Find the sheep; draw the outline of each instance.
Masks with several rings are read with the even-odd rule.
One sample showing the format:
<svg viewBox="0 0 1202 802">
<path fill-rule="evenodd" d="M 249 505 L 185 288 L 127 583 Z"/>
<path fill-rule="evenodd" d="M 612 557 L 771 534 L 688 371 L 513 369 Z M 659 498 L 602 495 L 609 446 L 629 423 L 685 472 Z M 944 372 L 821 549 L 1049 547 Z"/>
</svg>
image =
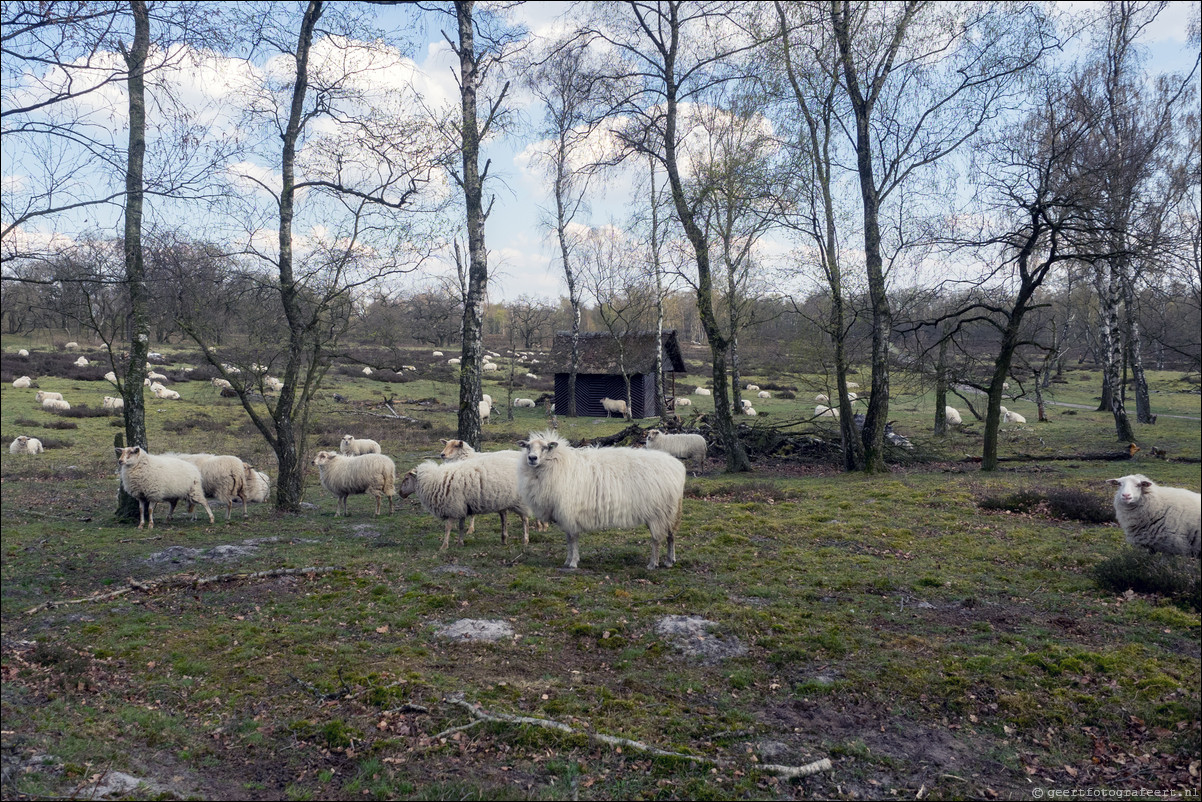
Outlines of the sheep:
<svg viewBox="0 0 1202 802">
<path fill-rule="evenodd" d="M 646 448 L 667 453 L 685 462 L 695 459 L 697 468 L 704 466 L 707 454 L 707 442 L 701 434 L 666 434 L 657 429 L 651 429 L 646 432 Z"/>
<path fill-rule="evenodd" d="M 492 398 L 490 394 L 483 393 L 481 397 L 482 401 L 487 402 L 490 406 L 494 403 Z"/>
<path fill-rule="evenodd" d="M 116 397 L 104 396 L 102 403 L 102 408 L 106 410 L 115 411 L 124 411 L 124 402 L 123 398 Z"/>
<path fill-rule="evenodd" d="M 151 386 L 151 388 L 154 395 L 161 400 L 180 400 L 181 396 L 178 392 L 165 387 L 157 382 Z"/>
<path fill-rule="evenodd" d="M 30 388 L 32 384 L 32 379 L 28 376 L 22 376 L 12 381 L 12 386 L 17 389 L 23 389 Z"/>
<path fill-rule="evenodd" d="M 57 392 L 43 391 L 39 390 L 35 395 L 35 402 L 41 403 L 48 399 L 64 400 L 62 394 Z"/>
<path fill-rule="evenodd" d="M 820 393 L 815 396 L 814 400 L 818 403 L 829 404 L 830 399 L 828 395 L 824 393 Z"/>
<path fill-rule="evenodd" d="M 461 365 L 461 358 L 455 357 L 447 359 L 447 364 L 451 366 L 457 366 Z"/>
<path fill-rule="evenodd" d="M 362 370 L 363 375 L 368 376 L 372 375 L 373 372 L 371 368 L 365 365 Z"/>
<path fill-rule="evenodd" d="M 1005 423 L 1010 423 L 1023 424 L 1027 423 L 1026 418 L 1021 414 L 1009 410 L 1005 407 L 1001 405 L 1000 410 L 1003 417 L 1002 422 Z"/>
<path fill-rule="evenodd" d="M 78 350 L 79 346 L 78 342 L 70 341 L 65 344 L 64 349 L 67 350 Z"/>
<path fill-rule="evenodd" d="M 537 381 L 540 377 L 536 374 L 527 372 L 525 375 L 525 378 L 531 380 Z"/>
<path fill-rule="evenodd" d="M 73 364 L 77 367 L 88 367 L 89 363 L 88 359 L 84 356 L 80 356 Z"/>
<path fill-rule="evenodd" d="M 40 440 L 31 436 L 20 435 L 11 442 L 9 449 L 10 454 L 27 454 L 34 455 L 43 453 L 43 446 Z"/>
<path fill-rule="evenodd" d="M 413 365 L 402 365 L 402 371 L 416 371 L 417 367 Z"/>
<path fill-rule="evenodd" d="M 754 417 L 758 416 L 757 411 L 749 405 L 744 407 L 742 411 L 745 416 Z"/>
<path fill-rule="evenodd" d="M 118 381 L 115 372 L 109 371 L 104 375 L 104 379 L 112 384 L 117 385 Z"/>
<path fill-rule="evenodd" d="M 740 399 L 741 406 L 744 410 L 752 406 L 752 402 L 747 399 Z"/>
<path fill-rule="evenodd" d="M 183 499 L 190 504 L 199 504 L 206 510 L 211 525 L 216 522 L 205 498 L 202 478 L 198 468 L 190 463 L 180 459 L 163 456 L 154 456 L 137 446 L 115 449 L 121 477 L 121 484 L 125 492 L 139 501 L 139 530 L 149 518 L 149 528 L 153 528 L 153 504 L 163 500 L 170 504 L 168 520 L 172 519 L 176 504 Z"/>
<path fill-rule="evenodd" d="M 220 390 L 233 390 L 233 386 L 228 380 L 218 377 L 211 378 L 211 384 L 216 388 Z"/>
<path fill-rule="evenodd" d="M 1108 480 L 1109 484 L 1117 487 L 1113 502 L 1117 521 L 1121 525 L 1128 543 L 1155 552 L 1190 556 L 1196 559 L 1200 556 L 1200 520 L 1202 516 L 1202 495 L 1187 489 L 1157 485 L 1141 473 Z"/>
<path fill-rule="evenodd" d="M 443 351 L 438 350 L 434 350 L 432 353 L 433 358 L 434 357 L 443 357 L 444 355 Z"/>
<path fill-rule="evenodd" d="M 21 349 L 16 353 L 20 357 L 27 357 L 31 354 L 27 349 Z"/>
<path fill-rule="evenodd" d="M 817 405 L 815 408 L 815 417 L 830 417 L 839 418 L 839 410 L 825 405 Z"/>
<path fill-rule="evenodd" d="M 146 375 L 148 379 L 155 382 L 163 382 L 168 380 L 167 376 L 163 374 L 156 372 L 150 372 Z"/>
<path fill-rule="evenodd" d="M 382 454 L 380 445 L 376 441 L 369 439 L 356 439 L 350 434 L 345 434 L 340 443 L 339 450 L 341 454 L 349 456 L 357 456 L 367 454 Z"/>
<path fill-rule="evenodd" d="M 532 409 L 536 407 L 535 403 L 532 399 L 524 398 L 515 398 L 513 402 L 513 408 L 528 408 Z"/>
<path fill-rule="evenodd" d="M 674 405 L 677 407 L 684 407 L 691 406 L 692 402 L 690 398 L 684 397 L 676 397 L 674 400 Z"/>
<path fill-rule="evenodd" d="M 480 454 L 469 444 L 459 439 L 441 439 L 445 449 L 439 455 L 446 463 L 478 456 Z M 511 455 L 514 459 L 521 458 L 518 451 L 504 451 L 502 452 L 490 452 L 487 456 L 495 460 L 494 454 L 504 454 Z M 470 535 L 474 533 L 475 525 L 475 515 L 469 516 L 466 534 Z M 536 528 L 544 532 L 550 526 L 541 521 L 536 521 Z M 504 511 L 501 511 L 503 544 L 504 542 L 506 524 Z M 528 544 L 528 536 L 523 542 Z M 516 478 L 516 470 L 513 474 Z M 510 467 L 516 468 L 516 465 Z"/>
<path fill-rule="evenodd" d="M 606 397 L 600 400 L 608 418 L 611 414 L 617 414 L 623 417 L 627 417 L 627 406 L 625 400 L 617 400 Z"/>
<path fill-rule="evenodd" d="M 712 396 L 712 390 L 702 387 L 696 387 L 693 393 L 699 396 Z"/>
<path fill-rule="evenodd" d="M 231 519 L 234 500 L 241 499 L 244 518 L 248 517 L 245 494 L 245 465 L 238 457 L 229 455 L 167 453 L 162 456 L 179 459 L 196 466 L 201 474 L 203 490 L 205 497 L 227 505 L 227 522 Z M 189 503 L 189 512 L 193 512 L 193 504 Z"/>
<path fill-rule="evenodd" d="M 860 389 L 860 385 L 855 382 L 850 381 L 846 383 L 846 385 L 848 390 L 856 390 Z"/>
<path fill-rule="evenodd" d="M 849 401 L 855 401 L 858 399 L 858 395 L 854 392 L 849 391 L 847 395 Z"/>
<path fill-rule="evenodd" d="M 757 385 L 748 383 L 745 387 L 745 390 L 749 392 L 756 392 L 760 391 L 760 387 Z"/>
<path fill-rule="evenodd" d="M 395 494 L 395 465 L 391 458 L 378 453 L 369 453 L 357 456 L 349 456 L 330 451 L 320 451 L 312 463 L 318 467 L 322 486 L 338 498 L 337 515 L 347 516 L 347 499 L 349 495 L 369 493 L 376 498 L 375 516 L 379 516 L 382 497 L 387 495 L 389 502 L 389 514 L 393 513 L 393 498 Z"/>
<path fill-rule="evenodd" d="M 771 396 L 770 392 L 762 390 L 758 392 L 758 398 L 763 399 L 770 399 Z"/>
<path fill-rule="evenodd" d="M 478 409 L 482 423 L 486 423 L 489 422 L 491 411 L 491 403 L 484 400 L 478 401 Z"/>
<path fill-rule="evenodd" d="M 263 378 L 263 386 L 266 391 L 273 393 L 279 393 L 284 386 L 282 381 L 277 378 L 269 376 Z"/>
<path fill-rule="evenodd" d="M 244 494 L 243 498 L 244 502 L 261 503 L 267 501 L 270 493 L 270 477 L 264 472 L 255 470 L 251 465 L 244 463 Z"/>
<path fill-rule="evenodd" d="M 962 419 L 958 410 L 950 406 L 945 406 L 945 420 L 948 425 L 958 425 L 962 424 Z"/>
<path fill-rule="evenodd" d="M 558 524 L 566 532 L 567 548 L 566 569 L 576 569 L 579 561 L 578 538 L 582 533 L 614 528 L 632 528 L 648 525 L 652 538 L 651 559 L 647 568 L 656 569 L 660 563 L 660 549 L 666 540 L 665 568 L 675 564 L 675 536 L 680 524 L 686 472 L 683 463 L 665 452 L 626 448 L 576 449 L 554 431 L 544 431 L 519 442 L 523 458 L 519 461 L 518 486 L 522 501 L 535 517 Z"/>
<path fill-rule="evenodd" d="M 63 399 L 47 398 L 42 403 L 43 410 L 54 412 L 70 411 L 71 407 L 69 403 Z"/>
<path fill-rule="evenodd" d="M 473 455 L 469 458 L 452 460 L 441 465 L 428 460 L 403 476 L 399 491 L 403 499 L 416 493 L 424 509 L 445 522 L 444 535 L 439 551 L 448 549 L 453 522 L 459 522 L 459 544 L 463 546 L 464 522 L 471 515 L 495 512 L 500 513 L 502 525 L 502 544 L 507 543 L 507 514 L 511 511 L 517 513 L 523 524 L 523 544 L 529 544 L 529 513 L 517 490 L 517 468 L 522 456 L 514 450 Z"/>
<path fill-rule="evenodd" d="M 498 370 L 498 367 L 496 363 L 489 362 L 485 362 L 482 367 L 482 371 L 489 372 Z"/>
</svg>

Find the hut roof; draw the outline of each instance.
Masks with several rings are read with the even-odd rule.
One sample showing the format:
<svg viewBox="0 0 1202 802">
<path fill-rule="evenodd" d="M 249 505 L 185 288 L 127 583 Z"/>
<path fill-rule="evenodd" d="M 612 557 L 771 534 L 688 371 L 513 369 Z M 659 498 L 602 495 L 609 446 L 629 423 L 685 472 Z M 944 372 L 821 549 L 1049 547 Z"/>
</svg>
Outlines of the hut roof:
<svg viewBox="0 0 1202 802">
<path fill-rule="evenodd" d="M 618 339 L 607 332 L 580 332 L 578 373 L 620 375 Z M 625 366 L 629 374 L 653 373 L 655 369 L 655 347 L 656 333 L 652 331 L 631 332 L 622 338 L 624 345 Z M 555 373 L 569 373 L 571 360 L 571 332 L 556 332 L 550 359 Z M 665 330 L 662 339 L 664 370 L 680 373 L 686 372 L 675 330 Z"/>
</svg>

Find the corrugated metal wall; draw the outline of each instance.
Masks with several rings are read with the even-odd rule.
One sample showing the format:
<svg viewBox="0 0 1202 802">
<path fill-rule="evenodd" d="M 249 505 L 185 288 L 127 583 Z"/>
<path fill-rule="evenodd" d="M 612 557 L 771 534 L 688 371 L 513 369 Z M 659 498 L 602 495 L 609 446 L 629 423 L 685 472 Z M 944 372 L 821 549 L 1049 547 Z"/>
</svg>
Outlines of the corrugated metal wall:
<svg viewBox="0 0 1202 802">
<path fill-rule="evenodd" d="M 577 415 L 583 417 L 604 417 L 606 413 L 601 403 L 601 398 L 625 399 L 625 383 L 621 375 L 579 373 L 577 377 Z M 659 414 L 655 407 L 653 374 L 637 374 L 631 376 L 632 416 L 636 418 L 653 417 Z M 557 414 L 566 415 L 569 408 L 568 399 L 569 373 L 557 373 L 555 377 L 555 401 Z"/>
</svg>

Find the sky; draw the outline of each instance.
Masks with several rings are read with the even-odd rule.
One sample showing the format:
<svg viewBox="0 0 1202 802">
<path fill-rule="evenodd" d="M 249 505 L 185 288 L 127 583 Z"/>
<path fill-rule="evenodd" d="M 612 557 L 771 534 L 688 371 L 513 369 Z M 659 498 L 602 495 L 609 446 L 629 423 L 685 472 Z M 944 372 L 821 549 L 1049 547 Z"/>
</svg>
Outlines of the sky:
<svg viewBox="0 0 1202 802">
<path fill-rule="evenodd" d="M 530 132 L 537 123 L 537 109 L 529 94 L 515 85 L 509 100 L 518 114 L 519 125 L 487 143 L 483 158 L 491 160 L 491 181 L 486 188 L 486 199 L 496 197 L 486 228 L 490 270 L 489 297 L 493 303 L 526 295 L 555 300 L 567 292 L 541 210 L 548 202 L 546 183 L 531 165 L 530 153 L 539 146 Z M 383 87 L 409 85 L 428 107 L 458 107 L 454 75 L 459 65 L 441 31 L 451 31 L 452 18 L 427 12 L 415 29 L 411 10 L 377 5 L 380 27 L 406 29 L 416 45 L 402 69 L 377 70 L 374 74 Z M 201 122 L 211 132 L 237 136 L 235 116 L 229 111 L 246 67 L 216 56 L 202 67 L 181 73 L 182 94 L 194 109 L 203 109 Z M 1193 3 L 1172 3 L 1148 31 L 1149 69 L 1152 73 L 1188 69 L 1197 53 L 1186 44 L 1185 32 Z M 564 2 L 528 2 L 514 9 L 512 19 L 537 36 L 546 36 L 566 25 L 562 17 L 580 4 Z M 592 202 L 592 226 L 619 223 L 630 203 L 630 176 L 623 176 L 607 187 L 599 184 Z M 111 111 L 123 103 L 120 87 L 112 87 L 90 99 L 89 123 L 116 138 L 123 135 L 123 119 Z M 247 162 L 239 166 L 247 177 L 242 188 L 249 193 L 262 190 L 254 182 L 278 186 L 279 180 L 267 166 Z M 6 145 L 2 187 L 5 192 L 25 179 L 22 160 Z M 64 233 L 44 227 L 25 233 L 47 239 Z M 779 255 L 787 252 L 787 243 L 769 238 L 765 245 Z M 298 232 L 298 237 L 322 235 L 316 225 L 311 232 Z M 164 157 L 180 165 L 185 161 L 174 152 Z M 450 265 L 450 253 L 443 253 L 444 270 Z M 279 65 L 258 65 L 265 73 Z M 1072 3 L 1069 8 L 1080 8 L 1090 4 Z"/>
</svg>

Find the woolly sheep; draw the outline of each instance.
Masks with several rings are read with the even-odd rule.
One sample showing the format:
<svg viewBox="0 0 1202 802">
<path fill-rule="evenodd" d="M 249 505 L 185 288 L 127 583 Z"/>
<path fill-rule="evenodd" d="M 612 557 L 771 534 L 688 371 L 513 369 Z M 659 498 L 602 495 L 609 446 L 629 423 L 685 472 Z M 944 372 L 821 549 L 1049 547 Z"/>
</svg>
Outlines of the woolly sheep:
<svg viewBox="0 0 1202 802">
<path fill-rule="evenodd" d="M 375 516 L 379 516 L 382 497 L 387 496 L 389 500 L 389 514 L 393 513 L 393 498 L 395 494 L 395 465 L 391 458 L 377 453 L 370 453 L 357 456 L 348 456 L 329 451 L 320 451 L 312 463 L 318 467 L 322 486 L 338 498 L 337 515 L 347 516 L 347 499 L 349 495 L 369 493 L 376 498 Z"/>
<path fill-rule="evenodd" d="M 124 403 L 123 398 L 116 397 L 104 396 L 102 403 L 102 408 L 106 410 L 117 411 L 123 411 L 124 407 Z"/>
<path fill-rule="evenodd" d="M 758 398 L 763 399 L 770 399 L 771 397 L 770 392 L 762 390 L 758 392 Z"/>
<path fill-rule="evenodd" d="M 244 502 L 261 503 L 267 501 L 270 493 L 270 477 L 264 472 L 255 470 L 251 465 L 244 463 L 244 494 L 243 498 Z"/>
<path fill-rule="evenodd" d="M 363 375 L 368 376 L 372 375 L 373 372 L 371 368 L 365 365 L 362 370 Z"/>
<path fill-rule="evenodd" d="M 432 354 L 433 357 L 440 357 L 445 356 L 443 352 L 439 350 L 434 350 Z"/>
<path fill-rule="evenodd" d="M 482 367 L 482 370 L 486 372 L 494 371 L 498 370 L 497 364 L 490 362 L 485 362 Z"/>
<path fill-rule="evenodd" d="M 461 358 L 455 357 L 447 359 L 447 364 L 451 366 L 457 366 L 461 365 Z"/>
<path fill-rule="evenodd" d="M 452 524 L 457 521 L 459 525 L 459 543 L 463 546 L 464 520 L 470 516 L 493 512 L 500 513 L 502 525 L 502 543 L 507 543 L 507 514 L 511 511 L 517 513 L 523 524 L 523 544 L 529 544 L 529 513 L 517 490 L 517 470 L 521 455 L 513 450 L 474 455 L 467 459 L 453 460 L 440 465 L 428 460 L 403 476 L 399 492 L 403 499 L 416 493 L 424 509 L 444 522 L 445 528 L 439 551 L 448 549 Z"/>
<path fill-rule="evenodd" d="M 29 376 L 22 376 L 12 381 L 12 386 L 17 389 L 31 388 L 32 380 Z"/>
<path fill-rule="evenodd" d="M 566 532 L 567 550 L 565 568 L 576 569 L 579 561 L 578 539 L 582 533 L 614 528 L 624 529 L 648 525 L 652 538 L 650 569 L 659 567 L 661 546 L 666 543 L 665 568 L 675 564 L 675 536 L 680 524 L 686 469 L 680 461 L 664 452 L 644 449 L 620 448 L 576 449 L 554 431 L 533 433 L 528 440 L 519 442 L 523 458 L 519 461 L 518 486 L 522 501 L 535 517 L 558 524 Z"/>
<path fill-rule="evenodd" d="M 491 411 L 491 403 L 484 400 L 478 401 L 478 409 L 482 423 L 486 423 L 489 422 Z"/>
<path fill-rule="evenodd" d="M 42 403 L 43 410 L 57 412 L 69 411 L 71 407 L 69 403 L 63 399 L 47 398 Z"/>
<path fill-rule="evenodd" d="M 537 375 L 529 372 L 525 374 L 525 378 L 531 380 L 539 380 L 540 377 Z"/>
<path fill-rule="evenodd" d="M 1027 422 L 1024 416 L 1018 413 L 1009 410 L 1005 407 L 1001 405 L 1000 410 L 1003 416 L 1002 423 L 1008 423 L 1025 424 Z"/>
<path fill-rule="evenodd" d="M 677 397 L 673 400 L 676 407 L 684 407 L 691 406 L 692 402 L 690 398 L 684 397 Z"/>
<path fill-rule="evenodd" d="M 741 406 L 744 410 L 752 406 L 752 402 L 747 399 L 740 399 Z"/>
<path fill-rule="evenodd" d="M 34 455 L 43 453 L 43 446 L 40 440 L 31 436 L 20 435 L 12 441 L 9 448 L 10 454 L 27 454 Z"/>
<path fill-rule="evenodd" d="M 73 363 L 77 367 L 87 367 L 89 364 L 88 358 L 81 356 Z"/>
<path fill-rule="evenodd" d="M 232 390 L 233 388 L 231 383 L 227 380 L 217 377 L 215 377 L 210 380 L 212 385 L 220 390 L 225 389 Z"/>
<path fill-rule="evenodd" d="M 490 394 L 483 393 L 481 397 L 482 401 L 487 402 L 490 406 L 494 403 L 492 398 Z"/>
<path fill-rule="evenodd" d="M 23 357 L 28 357 L 30 354 L 27 349 L 20 349 L 17 353 L 18 356 Z"/>
<path fill-rule="evenodd" d="M 48 399 L 64 400 L 62 394 L 57 392 L 43 391 L 39 390 L 35 395 L 35 402 L 41 403 Z"/>
<path fill-rule="evenodd" d="M 743 414 L 750 417 L 754 417 L 759 416 L 757 412 L 752 406 L 747 406 L 742 409 Z"/>
<path fill-rule="evenodd" d="M 945 420 L 948 425 L 958 425 L 962 424 L 962 419 L 958 410 L 950 406 L 945 406 Z"/>
<path fill-rule="evenodd" d="M 158 398 L 164 400 L 180 400 L 181 398 L 180 394 L 176 391 L 170 389 L 156 383 L 151 388 L 154 395 Z"/>
<path fill-rule="evenodd" d="M 245 494 L 245 466 L 241 459 L 233 455 L 193 454 L 183 454 L 169 453 L 162 456 L 176 458 L 192 464 L 197 467 L 201 474 L 203 491 L 206 498 L 211 498 L 227 506 L 227 522 L 231 519 L 234 500 L 241 499 L 244 518 L 248 517 Z M 189 512 L 193 512 L 193 507 L 189 503 Z"/>
<path fill-rule="evenodd" d="M 757 385 L 748 383 L 745 387 L 745 390 L 749 392 L 758 392 L 761 388 Z"/>
<path fill-rule="evenodd" d="M 166 375 L 156 372 L 149 372 L 146 377 L 152 381 L 159 382 L 167 381 L 168 379 Z"/>
<path fill-rule="evenodd" d="M 282 381 L 277 378 L 269 376 L 265 376 L 263 380 L 264 389 L 273 393 L 279 393 L 284 386 Z"/>
<path fill-rule="evenodd" d="M 612 414 L 616 414 L 622 417 L 626 417 L 627 413 L 627 406 L 625 401 L 612 399 L 607 397 L 600 399 L 606 414 L 607 419 Z"/>
<path fill-rule="evenodd" d="M 839 417 L 839 410 L 825 405 L 817 405 L 815 408 L 815 417 Z"/>
<path fill-rule="evenodd" d="M 848 390 L 858 390 L 861 386 L 855 382 L 850 381 L 846 383 L 846 385 Z"/>
<path fill-rule="evenodd" d="M 215 520 L 204 496 L 202 477 L 196 466 L 177 458 L 151 455 L 142 448 L 136 446 L 127 448 L 115 449 L 121 477 L 121 484 L 124 491 L 139 501 L 139 530 L 149 518 L 149 528 L 153 528 L 153 506 L 156 502 L 165 501 L 170 505 L 168 520 L 172 519 L 176 504 L 181 500 L 200 505 L 206 510 L 211 525 Z"/>
<path fill-rule="evenodd" d="M 115 372 L 109 371 L 104 375 L 104 379 L 112 384 L 117 385 L 118 381 Z"/>
<path fill-rule="evenodd" d="M 67 350 L 78 350 L 79 346 L 78 342 L 70 341 L 65 344 L 64 348 Z"/>
<path fill-rule="evenodd" d="M 702 387 L 695 387 L 694 394 L 701 396 L 712 396 L 712 390 Z"/>
<path fill-rule="evenodd" d="M 1109 480 L 1109 484 L 1117 487 L 1113 502 L 1117 519 L 1131 545 L 1145 548 L 1149 551 L 1190 556 L 1196 559 L 1200 556 L 1200 520 L 1202 516 L 1202 495 L 1187 489 L 1157 485 L 1142 473 Z"/>
<path fill-rule="evenodd" d="M 815 402 L 827 404 L 830 400 L 828 395 L 824 393 L 819 393 L 814 397 Z"/>
<path fill-rule="evenodd" d="M 413 365 L 402 365 L 402 371 L 416 371 L 417 367 Z"/>
<path fill-rule="evenodd" d="M 524 398 L 515 398 L 513 402 L 513 408 L 528 408 L 532 409 L 536 407 L 535 403 L 532 399 Z"/>
<path fill-rule="evenodd" d="M 369 439 L 356 439 L 350 434 L 345 434 L 340 443 L 339 450 L 342 455 L 355 456 L 367 454 L 382 454 L 380 446 L 376 441 Z"/>
<path fill-rule="evenodd" d="M 450 462 L 480 456 L 470 444 L 458 439 L 441 439 L 445 449 L 438 455 L 446 462 Z M 467 535 L 473 534 L 475 529 L 475 515 L 468 517 Z M 490 455 L 500 453 L 511 455 L 515 459 L 520 458 L 520 452 L 514 451 L 505 451 L 503 452 L 489 452 Z M 544 531 L 550 526 L 540 521 L 536 521 L 536 526 L 540 531 Z M 505 530 L 505 517 L 502 513 L 502 533 L 504 538 Z M 516 464 L 512 466 L 516 478 Z M 528 539 L 523 542 L 528 543 Z"/>
<path fill-rule="evenodd" d="M 707 442 L 702 435 L 689 433 L 679 434 L 666 434 L 654 428 L 646 432 L 646 448 L 667 453 L 685 462 L 696 459 L 696 467 L 699 468 L 705 464 L 707 453 Z"/>
<path fill-rule="evenodd" d="M 854 401 L 858 399 L 858 395 L 856 393 L 852 392 L 848 392 L 847 396 L 849 401 Z"/>
</svg>

